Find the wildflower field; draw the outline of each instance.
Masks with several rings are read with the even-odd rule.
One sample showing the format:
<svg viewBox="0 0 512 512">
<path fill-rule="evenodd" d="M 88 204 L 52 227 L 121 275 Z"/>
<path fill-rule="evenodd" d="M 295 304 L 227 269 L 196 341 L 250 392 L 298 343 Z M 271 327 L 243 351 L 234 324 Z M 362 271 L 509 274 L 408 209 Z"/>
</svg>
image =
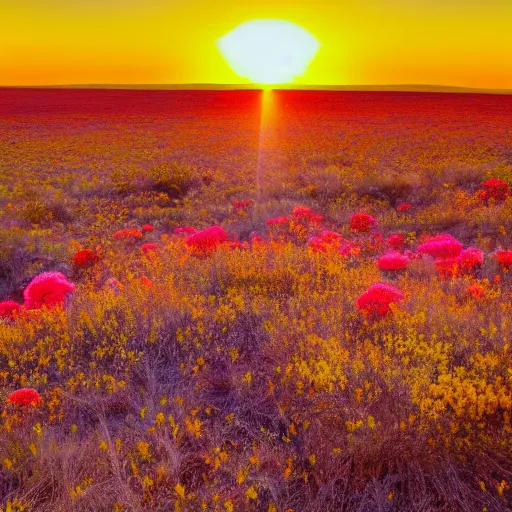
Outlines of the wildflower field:
<svg viewBox="0 0 512 512">
<path fill-rule="evenodd" d="M 287 512 L 512 511 L 512 95 L 282 91 L 153 91 L 2 89 L 0 93 L 0 508 L 1 512 L 148 511 Z"/>
</svg>

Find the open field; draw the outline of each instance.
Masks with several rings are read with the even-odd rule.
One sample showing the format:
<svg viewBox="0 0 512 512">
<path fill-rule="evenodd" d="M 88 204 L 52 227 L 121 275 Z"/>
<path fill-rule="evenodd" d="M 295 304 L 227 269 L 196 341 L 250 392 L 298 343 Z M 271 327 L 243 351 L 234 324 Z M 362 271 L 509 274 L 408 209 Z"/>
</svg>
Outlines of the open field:
<svg viewBox="0 0 512 512">
<path fill-rule="evenodd" d="M 0 302 L 12 300 L 21 305 L 0 307 L 0 511 L 323 511 L 512 511 L 512 276 L 512 96 L 438 93 L 298 91 L 157 91 L 0 89 Z M 10 394 L 23 387 L 38 392 L 25 405 Z M 199 230 L 220 225 L 214 235 L 180 233 L 187 225 Z M 393 300 L 385 287 L 370 297 L 364 293 L 379 281 L 392 285 Z M 55 271 L 43 285 L 34 285 L 34 277 Z"/>
</svg>

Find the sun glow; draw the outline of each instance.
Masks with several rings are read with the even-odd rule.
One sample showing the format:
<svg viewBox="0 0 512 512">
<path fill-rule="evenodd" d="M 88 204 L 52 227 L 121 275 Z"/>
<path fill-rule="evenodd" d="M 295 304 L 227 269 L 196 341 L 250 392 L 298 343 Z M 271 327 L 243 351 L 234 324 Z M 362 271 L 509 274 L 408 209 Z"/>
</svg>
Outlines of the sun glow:
<svg viewBox="0 0 512 512">
<path fill-rule="evenodd" d="M 243 23 L 225 35 L 217 41 L 217 46 L 228 63 L 237 74 L 259 84 L 282 84 L 292 82 L 294 78 L 303 74 L 315 56 L 321 44 L 308 31 L 296 24 L 286 21 L 274 19 L 254 20 Z"/>
</svg>

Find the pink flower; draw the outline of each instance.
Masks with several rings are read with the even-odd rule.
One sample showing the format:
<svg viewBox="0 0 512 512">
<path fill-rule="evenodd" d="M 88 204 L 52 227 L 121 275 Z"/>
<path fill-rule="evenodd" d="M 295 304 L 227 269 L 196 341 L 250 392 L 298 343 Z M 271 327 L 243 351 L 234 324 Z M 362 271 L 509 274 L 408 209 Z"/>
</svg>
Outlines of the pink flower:
<svg viewBox="0 0 512 512">
<path fill-rule="evenodd" d="M 440 258 L 457 257 L 461 252 L 464 245 L 452 236 L 448 234 L 439 234 L 438 236 L 432 237 L 418 247 L 417 251 L 421 253 L 427 254 L 435 258 Z"/>
<path fill-rule="evenodd" d="M 34 389 L 30 388 L 21 388 L 9 394 L 8 399 L 9 402 L 17 406 L 23 406 L 27 405 L 35 407 L 41 402 L 41 397 L 38 392 Z"/>
<path fill-rule="evenodd" d="M 59 272 L 44 272 L 35 277 L 24 290 L 23 295 L 25 300 L 25 304 L 28 309 L 39 309 L 43 307 L 51 308 L 63 304 L 65 299 L 68 294 L 74 291 L 75 285 L 67 280 L 66 276 Z"/>
<path fill-rule="evenodd" d="M 377 263 L 380 270 L 386 270 L 390 271 L 406 269 L 410 261 L 408 257 L 396 251 L 390 251 L 379 258 Z"/>
<path fill-rule="evenodd" d="M 476 248 L 471 247 L 462 251 L 459 257 L 460 261 L 460 268 L 463 273 L 469 273 L 476 269 L 481 267 L 484 261 L 484 253 Z"/>
<path fill-rule="evenodd" d="M 23 306 L 15 301 L 8 300 L 6 301 L 0 302 L 0 318 L 7 318 L 12 319 L 22 310 Z"/>
<path fill-rule="evenodd" d="M 403 203 L 397 206 L 397 211 L 400 212 L 408 210 L 412 207 L 412 205 L 408 203 Z"/>
<path fill-rule="evenodd" d="M 405 244 L 405 239 L 403 235 L 399 234 L 393 234 L 388 237 L 387 242 L 389 246 L 393 249 L 398 250 L 403 248 Z"/>
<path fill-rule="evenodd" d="M 363 213 L 357 213 L 351 216 L 350 223 L 350 228 L 355 231 L 362 233 L 370 231 L 373 226 L 375 226 L 376 222 L 375 218 L 369 214 Z"/>
<path fill-rule="evenodd" d="M 357 298 L 356 307 L 364 314 L 370 316 L 385 316 L 391 312 L 390 305 L 392 303 L 398 303 L 404 299 L 403 293 L 397 288 L 385 283 L 377 283 L 367 288 L 369 289 Z"/>
<path fill-rule="evenodd" d="M 224 229 L 218 226 L 213 226 L 201 231 L 199 231 L 186 237 L 185 242 L 188 247 L 195 252 L 203 255 L 213 251 L 221 244 L 228 241 L 228 236 Z"/>
<path fill-rule="evenodd" d="M 267 219 L 266 224 L 270 226 L 271 225 L 282 225 L 287 223 L 289 219 L 288 218 L 287 216 L 282 216 L 280 217 L 276 217 Z"/>
<path fill-rule="evenodd" d="M 152 232 L 156 229 L 155 228 L 153 225 L 149 224 L 144 224 L 142 227 L 142 232 L 147 233 Z"/>
</svg>

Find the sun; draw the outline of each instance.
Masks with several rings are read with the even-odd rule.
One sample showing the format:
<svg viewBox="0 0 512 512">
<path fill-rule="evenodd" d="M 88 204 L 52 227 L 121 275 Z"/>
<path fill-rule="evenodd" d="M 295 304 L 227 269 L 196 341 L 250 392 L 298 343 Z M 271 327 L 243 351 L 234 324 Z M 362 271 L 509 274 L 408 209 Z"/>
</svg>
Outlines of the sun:
<svg viewBox="0 0 512 512">
<path fill-rule="evenodd" d="M 239 76 L 250 79 L 253 83 L 272 85 L 290 83 L 297 77 L 302 75 L 315 56 L 321 45 L 315 37 L 302 27 L 291 22 L 275 19 L 262 19 L 248 21 L 238 26 L 217 41 L 217 46 L 230 66 Z"/>
</svg>

